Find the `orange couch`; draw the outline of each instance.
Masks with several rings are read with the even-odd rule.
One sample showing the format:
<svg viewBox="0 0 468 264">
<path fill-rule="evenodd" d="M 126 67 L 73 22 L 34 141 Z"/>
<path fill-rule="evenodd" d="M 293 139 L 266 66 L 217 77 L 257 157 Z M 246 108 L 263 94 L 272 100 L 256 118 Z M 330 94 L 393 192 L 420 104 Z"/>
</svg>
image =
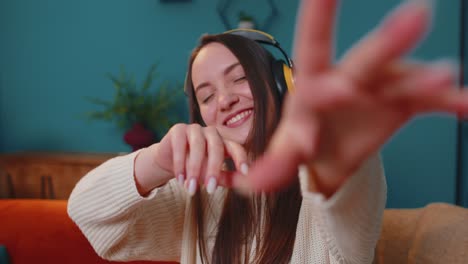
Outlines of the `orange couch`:
<svg viewBox="0 0 468 264">
<path fill-rule="evenodd" d="M 11 264 L 29 264 L 34 263 L 55 264 L 72 264 L 115 263 L 119 263 L 104 260 L 97 255 L 81 232 L 68 216 L 66 208 L 67 204 L 67 200 L 32 200 L 20 199 L 0 200 L 0 245 L 5 245 L 8 253 Z M 133 264 L 166 263 L 170 262 L 159 262 L 138 261 L 134 262 L 128 262 Z"/>
<path fill-rule="evenodd" d="M 432 203 L 422 208 L 412 209 L 386 209 L 384 215 L 381 236 L 376 249 L 374 264 L 402 264 L 406 263 L 411 264 L 468 264 L 468 209 L 462 207 L 444 203 Z"/>
<path fill-rule="evenodd" d="M 66 208 L 67 202 L 63 200 L 0 200 L 0 245 L 5 245 L 10 256 L 11 264 L 45 263 L 50 264 L 113 263 L 102 259 L 97 256 L 86 239 L 74 223 L 68 217 Z M 385 209 L 381 237 L 377 246 L 374 264 L 420 264 L 437 264 L 441 263 L 460 264 L 468 264 L 468 209 L 444 203 L 434 203 L 422 208 L 412 209 Z M 147 262 L 142 261 L 129 263 L 162 263 L 166 262 Z"/>
</svg>

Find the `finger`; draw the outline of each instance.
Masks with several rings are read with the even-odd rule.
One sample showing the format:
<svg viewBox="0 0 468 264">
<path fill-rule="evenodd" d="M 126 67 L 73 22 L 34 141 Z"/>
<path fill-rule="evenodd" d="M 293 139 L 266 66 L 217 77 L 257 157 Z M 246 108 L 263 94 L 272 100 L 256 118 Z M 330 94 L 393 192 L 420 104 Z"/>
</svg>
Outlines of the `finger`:
<svg viewBox="0 0 468 264">
<path fill-rule="evenodd" d="M 351 76 L 357 83 L 365 83 L 382 69 L 382 67 L 409 51 L 410 48 L 414 47 L 427 31 L 430 20 L 430 12 L 431 8 L 428 1 L 419 0 L 417 1 L 413 0 L 408 3 L 404 4 L 395 11 L 390 14 L 388 18 L 384 20 L 383 24 L 371 33 L 346 54 L 339 66 L 339 71 Z"/>
<path fill-rule="evenodd" d="M 421 65 L 403 72 L 396 78 L 385 81 L 390 85 L 384 85 L 379 94 L 384 97 L 385 100 L 395 100 L 416 99 L 428 96 L 437 95 L 438 93 L 456 85 L 456 67 L 450 62 L 443 61 L 427 65 Z"/>
<path fill-rule="evenodd" d="M 298 111 L 302 112 L 306 110 L 315 112 L 331 110 L 352 100 L 360 99 L 361 95 L 356 94 L 360 92 L 353 88 L 353 83 L 349 82 L 349 79 L 338 74 L 332 73 L 319 76 L 302 76 L 296 79 L 297 87 L 308 87 L 308 89 L 298 89 L 295 95 L 290 97 L 288 104 L 295 108 L 299 106 L 303 106 L 305 107 Z M 290 109 L 285 108 L 287 112 Z"/>
<path fill-rule="evenodd" d="M 447 91 L 443 94 L 436 95 L 420 99 L 420 100 L 412 105 L 413 112 L 419 114 L 435 112 L 445 112 L 454 114 L 461 115 L 461 117 L 468 115 L 468 86 L 459 90 L 454 88 Z"/>
<path fill-rule="evenodd" d="M 334 22 L 337 5 L 337 0 L 311 0 L 307 1 L 302 1 L 298 18 L 294 42 L 294 57 L 296 69 L 295 69 L 298 74 L 304 73 L 308 75 L 316 73 L 328 68 L 330 64 L 333 54 L 333 34 Z"/>
<path fill-rule="evenodd" d="M 231 157 L 234 163 L 237 170 L 244 174 L 247 172 L 248 168 L 248 158 L 247 153 L 243 147 L 239 144 L 235 142 L 228 140 L 224 140 L 224 142 L 225 150 L 228 156 Z"/>
<path fill-rule="evenodd" d="M 185 177 L 185 160 L 187 153 L 187 144 L 186 125 L 175 125 L 171 131 L 171 140 L 173 160 L 173 170 L 174 174 L 182 187 L 184 185 Z"/>
<path fill-rule="evenodd" d="M 405 60 L 398 60 L 385 66 L 381 73 L 379 74 L 378 78 L 381 78 L 383 82 L 391 83 L 394 80 L 398 80 L 404 78 L 409 75 L 414 73 L 419 72 L 427 66 L 427 63 L 424 62 L 420 62 L 412 60 L 411 61 Z"/>
<path fill-rule="evenodd" d="M 233 180 L 233 187 L 241 193 L 244 194 L 249 194 L 253 192 L 270 192 L 281 189 L 281 188 L 289 185 L 296 177 L 300 159 L 299 153 L 293 150 L 287 150 L 283 153 L 277 152 L 270 153 L 259 158 L 256 161 L 249 170 L 248 175 L 236 174 Z"/>
<path fill-rule="evenodd" d="M 189 145 L 189 150 L 186 167 L 187 180 L 186 185 L 189 195 L 193 195 L 196 192 L 200 176 L 201 167 L 205 158 L 206 154 L 206 140 L 202 130 L 201 126 L 193 124 L 193 125 L 188 126 L 187 132 L 187 136 Z"/>
<path fill-rule="evenodd" d="M 299 119 L 294 121 L 298 123 L 281 123 L 277 131 L 274 135 L 268 148 L 266 153 L 256 161 L 250 169 L 246 177 L 234 177 L 234 186 L 243 192 L 254 191 L 274 191 L 288 186 L 297 176 L 298 165 L 308 160 L 313 159 L 318 147 L 318 142 L 319 128 L 318 121 L 310 118 L 305 122 Z M 304 124 L 303 126 L 298 124 Z"/>
<path fill-rule="evenodd" d="M 212 127 L 208 127 L 204 129 L 205 136 L 207 143 L 207 153 L 208 157 L 204 184 L 205 184 L 207 192 L 212 195 L 219 183 L 219 178 L 221 169 L 224 159 L 224 146 L 223 141 L 216 128 Z"/>
</svg>

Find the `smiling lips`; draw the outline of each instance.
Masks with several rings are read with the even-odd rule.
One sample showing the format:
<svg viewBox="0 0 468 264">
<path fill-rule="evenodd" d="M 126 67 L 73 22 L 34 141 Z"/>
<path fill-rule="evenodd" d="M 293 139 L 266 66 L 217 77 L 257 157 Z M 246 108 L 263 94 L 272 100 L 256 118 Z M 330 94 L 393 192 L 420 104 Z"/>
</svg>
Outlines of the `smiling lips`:
<svg viewBox="0 0 468 264">
<path fill-rule="evenodd" d="M 252 109 L 248 109 L 239 113 L 228 119 L 225 123 L 225 125 L 231 128 L 236 127 L 242 124 L 246 120 L 250 117 L 253 111 Z"/>
</svg>

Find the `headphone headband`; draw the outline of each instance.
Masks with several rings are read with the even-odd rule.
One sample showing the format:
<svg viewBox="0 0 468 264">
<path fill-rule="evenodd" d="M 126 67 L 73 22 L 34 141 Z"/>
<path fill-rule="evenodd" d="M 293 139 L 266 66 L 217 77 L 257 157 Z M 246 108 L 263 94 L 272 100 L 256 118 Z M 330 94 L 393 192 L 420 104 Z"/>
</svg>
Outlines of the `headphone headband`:
<svg viewBox="0 0 468 264">
<path fill-rule="evenodd" d="M 283 55 L 286 61 L 286 62 L 291 69 L 293 68 L 293 63 L 292 61 L 287 54 L 282 48 L 277 40 L 271 35 L 265 32 L 257 30 L 251 29 L 235 29 L 227 31 L 226 31 L 222 34 L 230 34 L 242 36 L 255 41 L 258 42 L 276 47 Z"/>
</svg>

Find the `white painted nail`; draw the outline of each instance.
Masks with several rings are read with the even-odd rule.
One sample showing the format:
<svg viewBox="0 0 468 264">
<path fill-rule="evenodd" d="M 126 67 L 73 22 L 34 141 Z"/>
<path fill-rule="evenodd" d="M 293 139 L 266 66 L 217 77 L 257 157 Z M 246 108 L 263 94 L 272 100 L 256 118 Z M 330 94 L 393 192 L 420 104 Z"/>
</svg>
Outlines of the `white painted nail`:
<svg viewBox="0 0 468 264">
<path fill-rule="evenodd" d="M 188 189 L 188 193 L 191 197 L 192 196 L 196 193 L 197 187 L 197 183 L 195 179 L 190 179 L 189 182 Z"/>
<path fill-rule="evenodd" d="M 217 185 L 217 181 L 216 178 L 212 177 L 209 178 L 211 179 L 209 179 L 207 184 L 206 189 L 209 194 L 213 194 L 216 189 Z"/>
<path fill-rule="evenodd" d="M 248 165 L 246 163 L 242 163 L 240 167 L 240 170 L 242 174 L 247 175 L 248 171 Z"/>
<path fill-rule="evenodd" d="M 183 188 L 184 185 L 184 175 L 183 174 L 179 174 L 177 178 L 179 183 Z"/>
</svg>

